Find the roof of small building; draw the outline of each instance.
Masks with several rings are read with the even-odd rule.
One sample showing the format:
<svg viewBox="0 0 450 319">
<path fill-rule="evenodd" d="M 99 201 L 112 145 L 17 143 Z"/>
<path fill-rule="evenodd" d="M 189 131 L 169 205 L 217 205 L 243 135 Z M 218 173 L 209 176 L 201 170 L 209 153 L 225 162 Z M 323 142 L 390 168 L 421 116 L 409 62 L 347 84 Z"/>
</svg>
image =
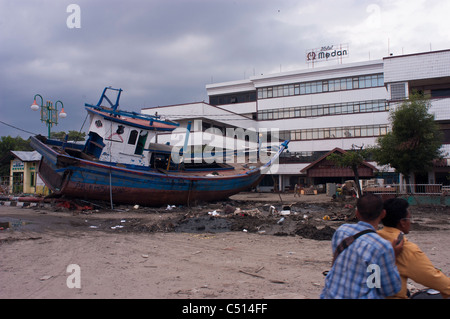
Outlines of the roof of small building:
<svg viewBox="0 0 450 319">
<path fill-rule="evenodd" d="M 24 162 L 27 162 L 40 161 L 42 156 L 36 151 L 10 151 L 13 155 L 19 159 Z"/>
</svg>

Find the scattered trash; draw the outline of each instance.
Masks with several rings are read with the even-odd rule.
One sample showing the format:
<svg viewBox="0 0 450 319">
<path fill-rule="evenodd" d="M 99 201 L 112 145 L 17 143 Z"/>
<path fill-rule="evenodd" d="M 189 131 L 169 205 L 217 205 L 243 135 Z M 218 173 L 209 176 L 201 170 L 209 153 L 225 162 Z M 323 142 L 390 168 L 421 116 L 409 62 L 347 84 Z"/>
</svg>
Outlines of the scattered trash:
<svg viewBox="0 0 450 319">
<path fill-rule="evenodd" d="M 8 222 L 0 222 L 0 230 L 2 230 L 10 228 L 10 223 Z"/>
<path fill-rule="evenodd" d="M 276 208 L 274 206 L 270 206 L 269 210 L 269 214 L 276 214 L 278 212 Z"/>
<path fill-rule="evenodd" d="M 220 213 L 215 210 L 211 212 L 208 212 L 209 215 L 216 216 L 220 216 Z"/>
<path fill-rule="evenodd" d="M 43 276 L 39 279 L 42 281 L 48 280 L 49 279 L 53 277 L 54 276 L 48 275 L 44 275 L 46 276 Z"/>
<path fill-rule="evenodd" d="M 252 217 L 260 216 L 262 215 L 261 211 L 258 209 L 257 208 L 248 210 L 242 210 L 239 208 L 238 208 L 234 211 L 234 215 L 243 216 L 254 216 Z"/>
<path fill-rule="evenodd" d="M 226 214 L 230 214 L 234 213 L 235 210 L 236 209 L 229 205 L 226 205 L 224 209 L 224 213 Z"/>
<path fill-rule="evenodd" d="M 263 278 L 264 279 L 265 277 L 258 275 L 254 273 L 249 272 L 241 270 L 239 270 L 239 272 L 245 274 L 255 277 L 259 278 Z"/>
<path fill-rule="evenodd" d="M 211 215 L 205 215 L 203 216 L 187 218 L 181 221 L 174 225 L 174 229 L 176 232 L 199 233 L 209 233 L 226 232 L 230 230 L 232 223 L 229 218 L 217 218 Z"/>
<path fill-rule="evenodd" d="M 286 206 L 283 206 L 281 211 L 280 212 L 281 215 L 290 215 L 291 213 L 291 206 L 289 205 L 290 206 L 284 205 Z"/>
<path fill-rule="evenodd" d="M 66 200 L 59 202 L 56 206 L 61 208 L 65 208 L 65 209 L 81 211 L 91 210 L 94 208 L 90 205 L 79 205 L 76 200 Z"/>
<path fill-rule="evenodd" d="M 175 205 L 169 204 L 156 208 L 139 205 L 117 206 L 116 210 L 127 212 L 140 211 L 145 214 L 129 217 L 125 215 L 119 216 L 101 223 L 87 217 L 71 222 L 71 226 L 82 226 L 92 231 L 104 230 L 116 232 L 169 232 L 202 233 L 239 232 L 281 236 L 310 236 L 315 237 L 322 232 L 315 229 L 298 229 L 303 225 L 323 225 L 328 224 L 335 228 L 340 225 L 334 221 L 348 216 L 352 206 L 335 205 L 331 208 L 323 205 L 297 202 L 293 203 L 260 202 L 250 203 L 234 200 L 205 205 L 197 203 L 196 207 L 186 208 Z M 52 209 L 56 212 L 68 212 L 60 209 L 66 207 L 72 209 L 77 208 L 70 204 L 75 203 L 82 207 L 87 204 L 95 208 L 88 213 L 98 213 L 109 206 L 101 202 L 87 203 L 80 200 L 65 200 L 55 200 L 50 203 L 39 203 L 38 214 L 46 214 L 42 209 Z M 13 230 L 24 227 L 22 221 L 17 219 L 9 220 L 0 219 L 0 222 L 9 222 L 8 226 L 0 224 L 0 232 L 4 234 L 9 227 Z M 75 212 L 80 215 L 86 212 Z"/>
</svg>

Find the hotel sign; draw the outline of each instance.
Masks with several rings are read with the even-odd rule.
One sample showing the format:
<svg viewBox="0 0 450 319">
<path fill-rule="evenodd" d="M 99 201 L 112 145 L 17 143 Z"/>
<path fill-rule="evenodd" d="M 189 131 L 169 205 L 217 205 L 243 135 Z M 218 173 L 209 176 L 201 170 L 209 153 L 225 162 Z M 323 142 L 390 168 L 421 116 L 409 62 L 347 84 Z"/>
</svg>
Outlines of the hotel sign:
<svg viewBox="0 0 450 319">
<path fill-rule="evenodd" d="M 323 46 L 319 48 L 307 50 L 306 53 L 306 62 L 311 63 L 327 61 L 339 59 L 347 57 L 349 53 L 348 44 L 341 44 L 339 45 L 335 45 Z"/>
</svg>

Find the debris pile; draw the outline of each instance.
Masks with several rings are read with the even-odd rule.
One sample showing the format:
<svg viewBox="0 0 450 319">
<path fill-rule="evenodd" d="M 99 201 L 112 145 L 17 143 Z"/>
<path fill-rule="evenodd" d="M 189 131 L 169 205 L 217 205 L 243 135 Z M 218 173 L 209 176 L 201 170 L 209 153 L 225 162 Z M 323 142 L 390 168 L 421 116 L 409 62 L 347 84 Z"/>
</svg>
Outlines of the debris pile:
<svg viewBox="0 0 450 319">
<path fill-rule="evenodd" d="M 325 227 L 321 228 L 320 229 L 315 226 L 308 224 L 306 224 L 301 226 L 295 231 L 296 236 L 297 235 L 306 238 L 310 239 L 321 240 L 331 240 L 332 237 L 335 231 L 335 229 L 327 225 Z"/>
<path fill-rule="evenodd" d="M 42 201 L 29 208 L 47 212 L 58 213 L 68 213 L 81 219 L 77 222 L 71 221 L 70 226 L 84 227 L 94 231 L 131 232 L 144 232 L 148 233 L 159 232 L 214 233 L 234 231 L 280 236 L 299 236 L 310 239 L 323 240 L 330 240 L 335 230 L 341 224 L 348 221 L 355 208 L 350 204 L 331 203 L 299 203 L 289 204 L 271 203 L 273 204 L 231 200 L 194 206 L 177 206 L 169 204 L 159 208 L 153 208 L 136 205 L 118 205 L 111 209 L 108 203 L 58 198 L 48 202 Z M 109 218 L 101 218 L 108 214 Z"/>
</svg>

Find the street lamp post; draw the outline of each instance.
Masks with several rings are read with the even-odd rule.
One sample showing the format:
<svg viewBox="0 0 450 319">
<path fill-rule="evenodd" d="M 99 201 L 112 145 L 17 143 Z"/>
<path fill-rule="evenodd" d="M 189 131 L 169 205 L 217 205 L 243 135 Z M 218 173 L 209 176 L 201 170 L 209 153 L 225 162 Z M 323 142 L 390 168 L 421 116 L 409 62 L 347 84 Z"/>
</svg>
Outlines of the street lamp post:
<svg viewBox="0 0 450 319">
<path fill-rule="evenodd" d="M 68 115 L 65 113 L 63 104 L 60 100 L 56 101 L 54 105 L 51 101 L 47 101 L 45 106 L 44 106 L 42 97 L 39 93 L 34 96 L 34 101 L 30 108 L 34 111 L 37 111 L 40 107 L 41 113 L 41 121 L 46 123 L 48 130 L 48 138 L 50 138 L 51 132 L 51 127 L 58 124 L 58 112 L 57 107 L 59 102 L 61 105 L 61 112 L 59 113 L 59 117 L 64 118 Z M 39 106 L 36 102 L 36 98 L 39 97 L 41 102 Z"/>
</svg>

